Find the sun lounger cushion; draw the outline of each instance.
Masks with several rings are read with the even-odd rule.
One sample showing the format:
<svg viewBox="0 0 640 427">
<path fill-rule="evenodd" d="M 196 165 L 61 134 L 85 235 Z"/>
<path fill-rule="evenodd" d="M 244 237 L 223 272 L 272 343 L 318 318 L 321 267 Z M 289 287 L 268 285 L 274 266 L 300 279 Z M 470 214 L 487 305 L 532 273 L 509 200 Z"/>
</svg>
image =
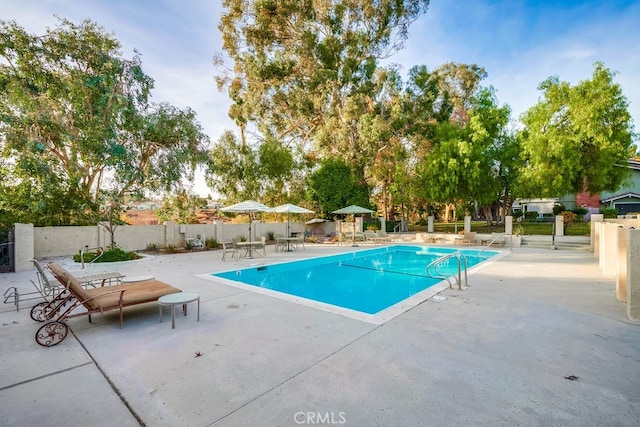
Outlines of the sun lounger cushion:
<svg viewBox="0 0 640 427">
<path fill-rule="evenodd" d="M 51 262 L 48 267 L 56 277 L 60 281 L 68 286 L 70 291 L 83 301 L 86 301 L 86 305 L 93 310 L 117 306 L 120 298 L 120 291 L 124 290 L 123 301 L 123 306 L 133 305 L 148 302 L 156 301 L 159 297 L 169 294 L 182 292 L 181 290 L 161 281 L 155 280 L 149 280 L 131 283 L 91 289 L 84 289 L 75 277 L 59 265 Z"/>
</svg>

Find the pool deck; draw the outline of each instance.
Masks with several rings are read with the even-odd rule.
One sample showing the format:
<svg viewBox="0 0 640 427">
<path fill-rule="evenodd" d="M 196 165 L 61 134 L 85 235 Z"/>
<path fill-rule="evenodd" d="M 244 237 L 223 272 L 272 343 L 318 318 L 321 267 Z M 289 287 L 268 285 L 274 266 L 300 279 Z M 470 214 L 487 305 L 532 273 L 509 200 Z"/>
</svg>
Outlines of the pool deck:
<svg viewBox="0 0 640 427">
<path fill-rule="evenodd" d="M 519 247 L 497 262 L 490 263 L 469 276 L 470 287 L 463 291 L 447 289 L 439 294 L 445 301 L 428 300 L 379 325 L 204 279 L 198 275 L 227 269 L 349 251 L 353 248 L 308 244 L 305 251 L 276 253 L 268 246 L 266 259 L 221 262 L 221 251 L 166 255 L 115 266 L 92 266 L 95 270 L 115 269 L 129 276 L 152 275 L 179 288 L 201 294 L 200 321 L 196 322 L 195 305 L 190 304 L 188 316 L 176 315 L 176 328 L 172 330 L 168 310 L 159 324 L 157 304 L 127 308 L 123 330 L 118 328 L 117 314 L 112 312 L 93 316 L 93 325 L 84 317 L 68 320 L 72 333 L 56 347 L 42 348 L 33 339 L 39 324 L 29 318 L 29 301 L 18 313 L 10 303 L 0 306 L 0 426 L 52 425 L 133 426 L 292 426 L 322 424 L 357 426 L 588 426 L 594 425 L 637 426 L 640 421 L 640 324 L 626 319 L 626 305 L 615 300 L 615 277 L 602 275 L 591 252 Z M 13 285 L 30 292 L 36 271 L 0 274 L 0 291 Z"/>
</svg>

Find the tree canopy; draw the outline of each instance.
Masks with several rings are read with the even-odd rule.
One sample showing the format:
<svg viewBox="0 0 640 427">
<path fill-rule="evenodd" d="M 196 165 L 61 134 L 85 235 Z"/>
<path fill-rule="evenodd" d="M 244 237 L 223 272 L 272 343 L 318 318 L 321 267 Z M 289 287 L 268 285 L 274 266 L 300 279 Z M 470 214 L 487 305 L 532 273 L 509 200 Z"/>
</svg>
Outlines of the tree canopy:
<svg viewBox="0 0 640 427">
<path fill-rule="evenodd" d="M 119 42 L 95 23 L 86 20 L 78 25 L 60 18 L 59 25 L 40 36 L 29 34 L 15 22 L 0 21 L 0 148 L 4 159 L 1 170 L 3 190 L 0 194 L 0 213 L 11 220 L 30 221 L 40 225 L 96 222 L 98 218 L 103 197 L 119 201 L 126 192 L 148 190 L 171 190 L 182 187 L 182 179 L 191 175 L 196 164 L 202 161 L 208 143 L 191 109 L 182 110 L 167 104 L 153 104 L 149 100 L 154 80 L 143 72 L 139 53 L 128 59 L 122 56 Z"/>
<path fill-rule="evenodd" d="M 633 143 L 633 127 L 628 108 L 628 103 L 619 85 L 613 81 L 614 73 L 601 63 L 595 63 L 592 79 L 580 82 L 574 86 L 555 77 L 551 77 L 540 84 L 539 88 L 542 92 L 542 99 L 522 116 L 522 121 L 525 127 L 520 134 L 523 160 L 527 165 L 521 172 L 521 186 L 527 194 L 545 197 L 555 197 L 569 193 L 579 193 L 585 191 L 594 194 L 604 191 L 615 191 L 628 175 L 627 161 L 636 153 Z"/>
</svg>

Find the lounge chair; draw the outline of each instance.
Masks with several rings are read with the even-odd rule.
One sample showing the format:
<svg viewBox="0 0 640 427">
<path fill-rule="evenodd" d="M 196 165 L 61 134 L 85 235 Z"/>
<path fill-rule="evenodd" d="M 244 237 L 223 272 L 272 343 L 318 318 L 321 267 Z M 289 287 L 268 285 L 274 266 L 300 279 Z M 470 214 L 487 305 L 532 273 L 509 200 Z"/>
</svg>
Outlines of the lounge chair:
<svg viewBox="0 0 640 427">
<path fill-rule="evenodd" d="M 476 232 L 465 232 L 463 237 L 461 238 L 456 238 L 456 243 L 461 245 L 468 246 L 475 245 L 479 242 L 477 242 Z"/>
<path fill-rule="evenodd" d="M 65 286 L 56 279 L 47 274 L 42 266 L 37 260 L 33 259 L 32 262 L 36 269 L 36 281 L 30 280 L 36 289 L 36 292 L 19 292 L 17 287 L 11 287 L 6 290 L 4 294 L 4 303 L 13 302 L 16 306 L 18 312 L 20 308 L 20 302 L 39 299 L 49 300 L 64 290 Z M 83 287 L 95 287 L 98 285 L 103 286 L 106 284 L 119 284 L 123 275 L 117 272 L 108 272 L 104 273 L 97 273 L 81 275 L 76 277 Z"/>
<path fill-rule="evenodd" d="M 123 311 L 124 307 L 157 301 L 160 296 L 182 292 L 181 290 L 158 280 L 148 280 L 124 284 L 88 289 L 83 288 L 79 280 L 59 265 L 55 263 L 49 263 L 48 268 L 60 283 L 66 286 L 64 291 L 60 293 L 50 302 L 44 302 L 32 307 L 31 314 L 32 319 L 46 323 L 38 329 L 35 338 L 38 344 L 49 347 L 57 344 L 64 340 L 68 332 L 68 328 L 64 321 L 74 317 L 87 316 L 90 323 L 92 314 L 113 310 L 119 310 L 119 318 L 120 328 L 123 328 Z"/>
</svg>

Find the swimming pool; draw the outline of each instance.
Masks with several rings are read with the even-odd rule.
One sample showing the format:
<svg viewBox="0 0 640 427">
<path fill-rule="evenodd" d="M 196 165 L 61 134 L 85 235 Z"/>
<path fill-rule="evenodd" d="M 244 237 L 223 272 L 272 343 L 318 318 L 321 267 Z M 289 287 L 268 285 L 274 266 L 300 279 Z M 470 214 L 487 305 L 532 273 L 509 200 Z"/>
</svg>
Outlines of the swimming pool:
<svg viewBox="0 0 640 427">
<path fill-rule="evenodd" d="M 257 288 L 271 291 L 369 315 L 375 315 L 442 282 L 440 278 L 429 277 L 426 273 L 426 266 L 431 262 L 445 255 L 457 252 L 464 253 L 469 269 L 500 253 L 496 251 L 481 251 L 477 250 L 409 245 L 396 245 L 385 247 L 278 264 L 260 266 L 211 274 L 211 276 L 235 283 L 245 284 Z M 452 275 L 457 272 L 457 262 L 451 260 L 439 270 Z"/>
</svg>

